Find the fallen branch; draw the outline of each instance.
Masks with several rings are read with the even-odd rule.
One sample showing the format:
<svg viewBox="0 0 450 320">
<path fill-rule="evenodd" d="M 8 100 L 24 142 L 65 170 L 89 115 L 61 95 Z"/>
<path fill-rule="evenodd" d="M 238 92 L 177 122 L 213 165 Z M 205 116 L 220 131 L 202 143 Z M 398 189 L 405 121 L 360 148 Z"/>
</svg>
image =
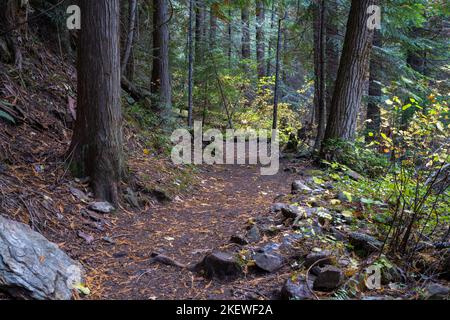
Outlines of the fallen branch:
<svg viewBox="0 0 450 320">
<path fill-rule="evenodd" d="M 266 300 L 270 300 L 269 298 L 260 292 L 256 289 L 248 288 L 241 287 L 236 285 L 233 285 L 233 289 L 234 288 L 238 290 L 245 291 L 256 294 L 257 295 L 261 297 Z"/>
<path fill-rule="evenodd" d="M 145 89 L 139 88 L 130 81 L 124 76 L 122 76 L 121 81 L 121 85 L 122 89 L 130 95 L 133 99 L 137 101 L 141 101 L 151 96 L 151 93 Z"/>
<path fill-rule="evenodd" d="M 170 266 L 179 267 L 177 268 L 185 269 L 189 271 L 194 272 L 194 267 L 190 265 L 181 263 L 171 258 L 161 254 L 157 253 L 152 253 L 151 255 L 150 264 L 159 263 Z M 147 274 L 148 274 L 152 271 L 149 269 L 143 272 L 137 277 L 136 282 L 139 282 L 141 278 Z"/>
</svg>

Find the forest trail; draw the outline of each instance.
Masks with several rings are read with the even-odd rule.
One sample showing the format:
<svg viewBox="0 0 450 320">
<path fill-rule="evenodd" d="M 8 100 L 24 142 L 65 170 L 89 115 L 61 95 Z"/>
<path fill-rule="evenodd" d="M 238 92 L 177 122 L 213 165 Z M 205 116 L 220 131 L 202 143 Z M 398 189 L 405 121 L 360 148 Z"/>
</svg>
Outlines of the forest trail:
<svg viewBox="0 0 450 320">
<path fill-rule="evenodd" d="M 207 252 L 213 249 L 230 245 L 230 237 L 243 232 L 248 220 L 268 211 L 275 198 L 290 191 L 290 180 L 294 180 L 294 174 L 280 168 L 280 172 L 273 176 L 262 176 L 258 166 L 233 165 L 202 167 L 200 175 L 201 182 L 197 191 L 187 198 L 164 205 L 160 205 L 139 214 L 121 212 L 111 234 L 118 237 L 114 245 L 100 244 L 101 248 L 97 248 L 81 260 L 89 265 L 88 275 L 94 282 L 93 298 L 120 299 L 233 299 L 245 297 L 246 292 L 235 291 L 239 283 L 227 283 L 214 280 L 212 282 L 181 268 L 150 262 L 152 252 L 162 253 L 184 264 L 200 261 Z M 249 286 L 248 278 L 241 280 Z"/>
</svg>

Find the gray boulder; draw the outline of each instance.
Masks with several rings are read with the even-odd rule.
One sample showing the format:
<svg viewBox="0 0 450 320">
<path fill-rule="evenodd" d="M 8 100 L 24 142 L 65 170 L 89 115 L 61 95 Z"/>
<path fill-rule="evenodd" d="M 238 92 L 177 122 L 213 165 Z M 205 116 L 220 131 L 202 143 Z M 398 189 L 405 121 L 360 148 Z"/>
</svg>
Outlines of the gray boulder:
<svg viewBox="0 0 450 320">
<path fill-rule="evenodd" d="M 311 292 L 308 288 L 305 281 L 303 280 L 298 279 L 294 282 L 290 277 L 285 283 L 281 291 L 281 299 L 286 300 L 312 300 L 313 296 Z"/>
<path fill-rule="evenodd" d="M 279 255 L 273 252 L 263 251 L 265 252 L 258 252 L 252 257 L 255 261 L 256 266 L 263 270 L 267 272 L 274 272 L 278 270 L 282 267 L 284 262 L 282 257 Z"/>
<path fill-rule="evenodd" d="M 237 259 L 234 255 L 226 252 L 216 251 L 210 254 L 209 254 L 198 264 L 194 267 L 194 271 L 201 272 L 208 278 L 217 278 L 222 280 L 226 280 L 235 278 L 242 274 L 242 268 Z"/>
<path fill-rule="evenodd" d="M 72 195 L 78 199 L 79 200 L 85 202 L 89 201 L 89 197 L 82 191 L 76 188 L 72 187 L 69 188 L 69 189 Z"/>
<path fill-rule="evenodd" d="M 101 213 L 106 214 L 112 213 L 115 209 L 113 205 L 108 202 L 95 202 L 91 204 L 90 204 L 88 208 L 91 210 Z"/>
<path fill-rule="evenodd" d="M 350 169 L 349 169 L 345 171 L 345 174 L 351 178 L 352 179 L 356 181 L 358 181 L 362 179 L 362 176 L 358 173 Z"/>
<path fill-rule="evenodd" d="M 272 204 L 271 208 L 271 212 L 276 213 L 276 212 L 280 212 L 283 208 L 287 207 L 287 205 L 283 203 L 275 203 L 273 204 Z"/>
<path fill-rule="evenodd" d="M 261 241 L 261 234 L 259 228 L 255 225 L 247 232 L 246 237 L 247 238 L 249 243 L 256 243 L 260 241 Z"/>
<path fill-rule="evenodd" d="M 243 246 L 248 244 L 248 240 L 244 237 L 239 235 L 234 235 L 230 238 L 230 242 L 235 244 Z"/>
<path fill-rule="evenodd" d="M 0 216 L 0 289 L 4 290 L 15 297 L 25 299 L 50 300 L 68 300 L 72 299 L 72 286 L 77 283 L 82 283 L 82 269 L 80 264 L 69 257 L 55 244 L 50 242 L 40 234 L 34 231 L 27 225 L 4 218 Z"/>
<path fill-rule="evenodd" d="M 363 233 L 355 232 L 353 232 L 349 234 L 349 240 L 350 244 L 354 247 L 357 253 L 361 256 L 366 256 L 374 252 L 376 252 L 380 250 L 382 246 L 382 242 L 371 236 Z"/>
<path fill-rule="evenodd" d="M 312 192 L 313 190 L 308 186 L 301 181 L 299 180 L 297 180 L 292 183 L 292 192 L 293 194 L 298 193 L 307 194 Z"/>
<path fill-rule="evenodd" d="M 313 286 L 314 290 L 327 292 L 332 291 L 338 288 L 342 282 L 343 278 L 343 273 L 340 269 L 333 266 L 326 266 L 318 271 L 318 275 L 314 282 Z"/>
<path fill-rule="evenodd" d="M 305 259 L 305 263 L 304 264 L 305 268 L 308 268 L 315 264 L 320 267 L 322 267 L 328 265 L 332 265 L 334 264 L 334 260 L 331 254 L 332 253 L 328 251 L 324 251 L 319 253 L 313 252 L 307 255 Z"/>
<path fill-rule="evenodd" d="M 287 206 L 282 208 L 281 211 L 282 215 L 287 219 L 296 219 L 301 214 L 300 210 L 297 206 L 289 205 Z"/>
<path fill-rule="evenodd" d="M 387 285 L 391 283 L 400 283 L 405 281 L 404 273 L 400 268 L 396 266 L 391 266 L 393 267 L 386 267 L 382 268 L 381 273 L 381 284 L 383 285 Z"/>
<path fill-rule="evenodd" d="M 426 294 L 426 299 L 429 300 L 446 300 L 450 298 L 450 288 L 437 283 L 431 283 L 425 288 Z"/>
</svg>

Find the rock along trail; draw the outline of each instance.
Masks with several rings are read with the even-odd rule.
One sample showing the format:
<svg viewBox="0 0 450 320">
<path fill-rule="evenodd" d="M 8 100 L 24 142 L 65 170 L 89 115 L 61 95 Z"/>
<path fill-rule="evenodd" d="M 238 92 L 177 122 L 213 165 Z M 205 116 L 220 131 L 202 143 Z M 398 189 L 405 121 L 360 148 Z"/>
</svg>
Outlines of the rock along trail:
<svg viewBox="0 0 450 320">
<path fill-rule="evenodd" d="M 111 233 L 117 236 L 113 245 L 100 241 L 94 249 L 80 258 L 87 267 L 89 276 L 94 287 L 92 298 L 117 299 L 241 299 L 252 295 L 252 280 L 247 278 L 231 282 L 211 281 L 180 267 L 151 262 L 151 254 L 155 252 L 161 253 L 183 264 L 198 262 L 212 249 L 229 245 L 231 236 L 241 233 L 249 219 L 258 217 L 260 213 L 267 212 L 276 197 L 290 192 L 290 183 L 299 176 L 285 171 L 281 168 L 276 176 L 261 176 L 258 166 L 225 166 L 204 166 L 200 175 L 201 181 L 200 187 L 186 198 L 166 205 L 159 205 L 141 214 L 121 213 Z M 279 288 L 284 280 L 275 278 L 270 281 L 273 288 Z M 255 297 L 264 295 L 258 292 Z"/>
</svg>

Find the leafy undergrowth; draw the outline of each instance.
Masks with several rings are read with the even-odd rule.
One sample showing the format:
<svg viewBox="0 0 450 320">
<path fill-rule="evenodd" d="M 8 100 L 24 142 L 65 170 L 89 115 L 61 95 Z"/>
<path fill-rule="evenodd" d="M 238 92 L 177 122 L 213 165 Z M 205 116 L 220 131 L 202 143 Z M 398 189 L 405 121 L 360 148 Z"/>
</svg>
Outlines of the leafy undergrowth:
<svg viewBox="0 0 450 320">
<path fill-rule="evenodd" d="M 443 244 L 441 249 L 432 245 L 432 238 L 421 242 L 422 246 L 409 258 L 398 253 L 392 254 L 386 239 L 388 226 L 392 221 L 392 205 L 389 201 L 387 193 L 380 193 L 379 188 L 375 188 L 376 182 L 367 179 L 344 166 L 336 164 L 325 170 L 311 169 L 299 172 L 298 182 L 301 188 L 290 194 L 277 198 L 270 214 L 264 214 L 248 222 L 247 230 L 252 230 L 256 226 L 264 235 L 257 244 L 251 244 L 242 248 L 238 255 L 246 269 L 253 270 L 255 266 L 254 253 L 260 251 L 283 256 L 289 262 L 289 268 L 283 268 L 277 275 L 286 277 L 286 272 L 293 283 L 306 283 L 308 287 L 300 290 L 304 295 L 296 298 L 337 299 L 421 299 L 430 297 L 430 293 L 426 288 L 429 283 L 435 281 L 446 284 L 445 280 L 440 277 L 439 273 L 448 272 L 443 264 L 448 245 Z M 306 263 L 311 255 L 327 258 L 328 262 L 342 270 L 344 281 L 329 292 L 313 291 L 314 270 Z M 352 241 L 354 234 L 367 235 L 376 245 L 378 250 L 369 250 Z M 370 275 L 376 268 L 380 273 L 380 287 L 371 287 Z M 296 212 L 300 214 L 296 220 L 287 218 L 286 212 Z M 295 172 L 296 168 L 287 168 Z M 280 212 L 277 206 L 284 208 Z M 265 277 L 261 277 L 259 281 L 264 281 Z M 260 290 L 266 287 L 261 284 Z M 285 205 L 291 206 L 286 209 Z"/>
<path fill-rule="evenodd" d="M 436 194 L 426 200 L 424 205 L 426 209 L 414 227 L 406 252 L 399 252 L 395 245 L 399 238 L 393 238 L 392 230 L 405 221 L 409 222 L 414 212 L 406 210 L 402 214 L 404 221 L 395 215 L 399 207 L 394 196 L 396 192 L 395 179 L 391 173 L 375 179 L 369 179 L 338 163 L 325 162 L 325 170 L 310 170 L 302 174 L 308 186 L 314 190 L 310 193 L 289 195 L 284 201 L 298 207 L 305 213 L 313 209 L 316 215 L 302 221 L 296 226 L 298 235 L 305 235 L 308 240 L 302 241 L 301 246 L 309 245 L 307 252 L 331 252 L 335 259 L 334 263 L 343 267 L 346 280 L 343 286 L 331 294 L 322 295 L 322 297 L 337 299 L 360 299 L 366 297 L 413 299 L 427 298 L 426 284 L 432 281 L 447 283 L 441 276 L 448 277 L 448 267 L 444 261 L 448 256 L 449 243 L 444 241 L 448 235 L 448 196 L 436 204 Z M 352 232 L 365 233 L 380 241 L 381 249 L 368 255 L 352 245 L 347 237 Z M 366 272 L 372 266 L 381 269 L 381 287 L 375 290 L 368 287 L 367 278 L 370 274 Z M 303 267 L 300 259 L 299 270 L 292 275 L 293 279 L 307 277 L 309 270 Z M 414 195 L 406 193 L 404 199 Z"/>
</svg>

